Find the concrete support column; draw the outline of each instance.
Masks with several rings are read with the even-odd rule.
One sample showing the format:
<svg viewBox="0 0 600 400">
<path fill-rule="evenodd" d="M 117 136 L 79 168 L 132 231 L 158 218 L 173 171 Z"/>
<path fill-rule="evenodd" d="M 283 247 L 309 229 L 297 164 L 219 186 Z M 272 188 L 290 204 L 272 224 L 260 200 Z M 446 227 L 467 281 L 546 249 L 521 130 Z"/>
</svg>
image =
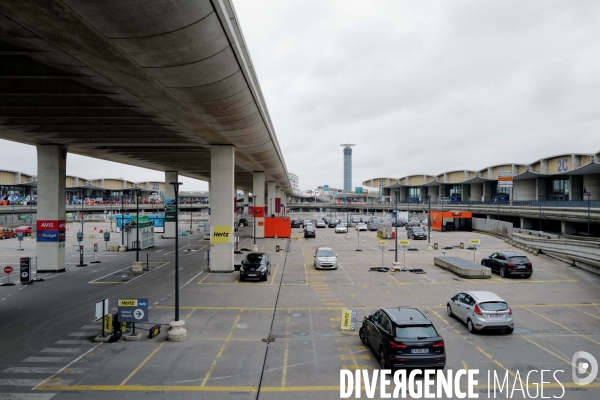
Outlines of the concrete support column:
<svg viewBox="0 0 600 400">
<path fill-rule="evenodd" d="M 234 187 L 234 178 L 235 148 L 230 145 L 211 145 L 211 177 L 210 196 L 211 214 L 210 218 L 211 226 L 211 257 L 210 268 L 211 272 L 234 272 L 234 209 L 236 193 Z"/>
<path fill-rule="evenodd" d="M 583 200 L 583 175 L 569 175 L 569 200 L 575 201 L 579 201 Z"/>
<path fill-rule="evenodd" d="M 532 229 L 533 226 L 532 219 L 530 218 L 521 217 L 520 220 L 520 228 L 525 229 Z"/>
<path fill-rule="evenodd" d="M 468 201 L 470 198 L 470 184 L 461 184 L 461 201 Z"/>
<path fill-rule="evenodd" d="M 536 199 L 539 201 L 545 201 L 546 199 L 546 179 L 544 178 L 536 178 Z"/>
<path fill-rule="evenodd" d="M 178 171 L 165 171 L 165 203 L 169 201 L 175 199 L 175 191 L 174 186 L 170 183 L 174 182 L 178 182 Z M 167 221 L 165 218 L 165 230 L 163 238 L 175 238 L 177 234 L 175 231 L 175 221 Z"/>
<path fill-rule="evenodd" d="M 485 200 L 483 201 L 492 201 L 492 182 L 487 181 L 489 182 L 483 182 L 483 196 Z"/>
<path fill-rule="evenodd" d="M 275 195 L 275 199 L 273 203 L 273 208 L 274 206 L 273 213 L 276 213 L 274 214 L 279 215 L 281 211 L 281 208 L 277 209 L 277 207 L 276 206 L 278 201 L 280 205 L 282 203 L 281 192 L 281 188 L 280 186 L 276 186 Z"/>
<path fill-rule="evenodd" d="M 265 173 L 256 171 L 253 174 L 253 195 L 258 196 L 254 199 L 255 203 L 253 205 L 254 211 L 254 215 L 253 219 L 255 219 L 254 224 L 256 224 L 256 239 L 264 239 L 264 220 L 265 214 L 264 210 L 265 206 Z"/>
<path fill-rule="evenodd" d="M 249 191 L 245 190 L 244 189 L 243 196 L 243 205 L 244 203 L 243 210 L 243 216 L 247 216 L 248 214 L 249 195 Z"/>
<path fill-rule="evenodd" d="M 38 272 L 56 272 L 65 270 L 65 238 L 66 224 L 65 219 L 66 165 L 67 147 L 55 145 L 37 145 L 37 163 L 38 167 L 37 178 L 37 194 L 38 200 L 36 229 L 37 227 L 37 241 L 36 248 Z"/>
<path fill-rule="evenodd" d="M 276 187 L 276 182 L 272 181 L 268 181 L 270 182 L 267 182 L 267 200 L 266 204 L 268 209 L 268 216 L 270 216 L 275 213 L 274 209 L 275 209 Z"/>
</svg>

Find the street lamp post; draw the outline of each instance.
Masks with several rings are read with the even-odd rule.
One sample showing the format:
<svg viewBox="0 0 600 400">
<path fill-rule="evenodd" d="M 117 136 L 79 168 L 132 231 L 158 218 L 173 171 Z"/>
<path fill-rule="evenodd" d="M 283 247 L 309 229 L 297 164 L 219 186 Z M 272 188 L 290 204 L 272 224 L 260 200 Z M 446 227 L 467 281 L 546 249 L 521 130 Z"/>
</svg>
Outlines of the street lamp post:
<svg viewBox="0 0 600 400">
<path fill-rule="evenodd" d="M 178 254 L 179 253 L 178 240 L 179 236 L 178 231 L 178 200 L 179 186 L 183 184 L 180 182 L 170 182 L 174 186 L 175 198 L 175 235 L 176 233 L 175 242 L 175 321 L 179 321 L 179 268 L 178 263 L 179 259 Z"/>
<path fill-rule="evenodd" d="M 257 195 L 254 194 L 250 197 L 252 197 L 253 207 L 253 215 L 252 213 L 253 221 L 253 247 L 252 252 L 257 252 L 258 250 L 256 240 L 256 201 Z"/>
<path fill-rule="evenodd" d="M 121 196 L 121 244 L 123 245 L 125 244 L 124 239 L 124 211 L 123 204 L 125 200 L 125 197 L 123 193 Z"/>
<path fill-rule="evenodd" d="M 395 190 L 395 195 L 396 199 L 395 204 L 395 219 L 396 217 L 395 224 L 395 260 L 394 260 L 397 264 L 398 260 L 398 224 L 399 220 L 398 215 L 398 204 L 399 190 Z"/>
<path fill-rule="evenodd" d="M 83 236 L 84 226 L 84 203 L 83 198 L 84 200 L 83 194 L 82 192 L 81 206 L 82 204 L 81 221 L 81 232 Z"/>
<path fill-rule="evenodd" d="M 432 247 L 431 246 L 430 242 L 431 230 L 431 200 L 431 195 L 428 194 L 427 196 L 428 202 L 428 248 Z"/>
<path fill-rule="evenodd" d="M 136 240 L 136 262 L 139 262 L 139 252 L 140 248 L 139 235 L 139 204 L 140 198 L 139 194 L 139 190 L 140 189 L 136 190 Z"/>
</svg>

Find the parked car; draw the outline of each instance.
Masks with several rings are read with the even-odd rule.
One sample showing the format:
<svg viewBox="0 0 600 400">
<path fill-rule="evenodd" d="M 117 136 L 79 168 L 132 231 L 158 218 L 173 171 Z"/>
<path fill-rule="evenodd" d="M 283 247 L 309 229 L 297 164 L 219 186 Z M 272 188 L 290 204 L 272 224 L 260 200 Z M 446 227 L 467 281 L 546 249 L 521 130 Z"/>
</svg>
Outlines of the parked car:
<svg viewBox="0 0 600 400">
<path fill-rule="evenodd" d="M 314 265 L 316 269 L 337 269 L 338 264 L 337 263 L 337 255 L 331 248 L 327 247 L 320 247 L 315 251 L 314 258 Z"/>
<path fill-rule="evenodd" d="M 20 226 L 16 228 L 13 230 L 17 233 L 22 232 L 23 234 L 23 236 L 31 236 L 32 232 L 32 230 L 31 226 Z"/>
<path fill-rule="evenodd" d="M 407 238 L 410 239 L 416 240 L 421 239 L 426 240 L 427 238 L 427 234 L 422 228 L 418 227 L 411 227 L 407 232 Z"/>
<path fill-rule="evenodd" d="M 306 238 L 310 237 L 315 238 L 316 236 L 316 229 L 311 225 L 307 226 L 305 226 L 304 231 L 304 238 Z"/>
<path fill-rule="evenodd" d="M 492 272 L 497 272 L 501 277 L 518 276 L 527 278 L 531 277 L 533 271 L 531 261 L 524 255 L 518 252 L 507 251 L 505 252 L 499 252 L 495 253 L 481 260 L 481 265 L 482 265 L 490 268 Z"/>
<path fill-rule="evenodd" d="M 447 310 L 448 316 L 456 318 L 466 323 L 468 331 L 472 333 L 485 330 L 498 330 L 512 333 L 514 329 L 514 322 L 512 310 L 502 298 L 492 292 L 484 291 L 471 291 L 457 294 L 449 299 L 447 305 Z"/>
<path fill-rule="evenodd" d="M 269 259 L 268 254 L 264 253 L 248 253 L 244 259 L 241 264 L 240 271 L 240 281 L 243 281 L 249 278 L 257 279 L 265 281 L 267 280 L 270 273 L 270 263 Z"/>
<path fill-rule="evenodd" d="M 330 228 L 334 228 L 336 227 L 338 223 L 337 221 L 332 219 L 332 220 L 329 221 L 328 226 Z"/>
<path fill-rule="evenodd" d="M 292 219 L 290 223 L 291 223 L 291 228 L 298 228 L 302 227 L 303 222 L 300 220 L 296 219 Z"/>
<path fill-rule="evenodd" d="M 2 227 L 0 230 L 0 239 L 12 238 L 16 238 L 17 237 L 17 233 L 11 228 L 6 227 Z"/>
<path fill-rule="evenodd" d="M 408 222 L 406 219 L 402 218 L 399 218 L 397 221 L 394 217 L 392 220 L 392 226 L 396 227 L 395 226 L 397 225 L 398 227 L 402 227 L 406 226 Z"/>
<path fill-rule="evenodd" d="M 356 224 L 360 222 L 361 222 L 361 218 L 356 216 L 355 216 L 351 218 L 352 223 Z"/>
<path fill-rule="evenodd" d="M 381 369 L 396 368 L 410 368 L 443 369 L 446 364 L 445 344 L 443 339 L 439 334 L 430 320 L 420 311 L 414 308 L 392 308 L 388 309 L 381 309 L 363 319 L 362 326 L 359 331 L 359 336 L 364 345 L 369 345 L 377 354 Z"/>
<path fill-rule="evenodd" d="M 356 230 L 359 231 L 367 231 L 368 229 L 368 228 L 367 224 L 363 223 L 364 222 L 359 222 L 356 226 Z"/>
<path fill-rule="evenodd" d="M 348 233 L 348 229 L 345 223 L 341 222 L 343 223 L 339 223 L 335 228 L 335 233 Z"/>
<path fill-rule="evenodd" d="M 312 221 L 308 219 L 304 219 L 306 220 L 303 220 L 303 227 L 304 227 L 308 224 L 312 224 Z"/>
<path fill-rule="evenodd" d="M 368 230 L 371 231 L 376 231 L 378 228 L 380 222 L 378 221 L 380 220 L 370 220 L 368 223 Z"/>
<path fill-rule="evenodd" d="M 325 228 L 326 226 L 326 224 L 324 220 L 320 220 L 316 222 L 316 227 L 319 228 Z"/>
<path fill-rule="evenodd" d="M 245 218 L 240 218 L 238 224 L 239 222 L 239 226 L 243 226 L 247 227 L 248 225 L 248 220 Z"/>
<path fill-rule="evenodd" d="M 411 227 L 420 227 L 420 225 L 421 225 L 419 220 L 413 220 L 415 219 L 408 221 L 405 226 L 405 229 L 407 229 Z"/>
</svg>

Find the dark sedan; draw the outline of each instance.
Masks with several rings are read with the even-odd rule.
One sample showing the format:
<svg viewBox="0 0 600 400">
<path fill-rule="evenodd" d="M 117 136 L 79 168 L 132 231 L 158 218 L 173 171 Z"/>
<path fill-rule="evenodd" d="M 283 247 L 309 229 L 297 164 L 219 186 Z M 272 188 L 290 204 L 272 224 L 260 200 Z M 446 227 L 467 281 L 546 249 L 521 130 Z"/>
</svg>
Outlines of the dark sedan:
<svg viewBox="0 0 600 400">
<path fill-rule="evenodd" d="M 330 220 L 328 224 L 328 227 L 331 228 L 335 228 L 337 226 L 338 222 L 335 220 Z"/>
<path fill-rule="evenodd" d="M 242 226 L 247 227 L 248 225 L 248 220 L 245 218 L 240 218 L 239 221 L 239 226 Z"/>
<path fill-rule="evenodd" d="M 427 239 L 427 234 L 422 228 L 418 227 L 411 227 L 407 232 L 407 237 L 410 239 L 416 240 L 420 239 L 424 240 Z"/>
<path fill-rule="evenodd" d="M 505 252 L 500 252 L 494 253 L 490 256 L 483 259 L 482 258 L 481 265 L 488 267 L 494 272 L 498 273 L 501 277 L 518 276 L 527 278 L 531 277 L 533 270 L 531 261 L 524 255 L 517 252 L 507 251 Z"/>
<path fill-rule="evenodd" d="M 303 222 L 301 221 L 303 220 L 292 219 L 291 222 L 291 227 L 294 228 L 298 228 L 302 227 Z"/>
<path fill-rule="evenodd" d="M 265 281 L 267 280 L 270 273 L 270 262 L 267 253 L 249 253 L 244 259 L 241 264 L 240 271 L 240 281 L 243 281 L 249 278 L 257 279 Z"/>
<path fill-rule="evenodd" d="M 381 369 L 396 368 L 419 368 L 444 369 L 446 362 L 446 358 L 444 341 L 428 318 L 417 309 L 411 308 L 393 308 L 391 309 L 381 309 L 363 319 L 363 324 L 359 331 L 359 337 L 363 343 L 369 345 L 377 354 Z"/>
<path fill-rule="evenodd" d="M 304 228 L 304 238 L 306 238 L 310 237 L 315 238 L 316 236 L 316 230 L 313 226 L 309 226 Z"/>
</svg>

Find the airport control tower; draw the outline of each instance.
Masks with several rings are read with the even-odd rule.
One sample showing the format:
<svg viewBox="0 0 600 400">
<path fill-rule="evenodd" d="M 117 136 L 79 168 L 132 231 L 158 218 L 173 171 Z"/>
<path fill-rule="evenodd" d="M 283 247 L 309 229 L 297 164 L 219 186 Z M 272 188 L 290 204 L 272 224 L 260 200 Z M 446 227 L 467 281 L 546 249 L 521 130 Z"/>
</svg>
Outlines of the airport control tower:
<svg viewBox="0 0 600 400">
<path fill-rule="evenodd" d="M 344 148 L 343 153 L 344 151 L 344 191 L 352 192 L 352 151 L 351 147 L 356 145 L 354 144 L 341 144 Z"/>
</svg>

